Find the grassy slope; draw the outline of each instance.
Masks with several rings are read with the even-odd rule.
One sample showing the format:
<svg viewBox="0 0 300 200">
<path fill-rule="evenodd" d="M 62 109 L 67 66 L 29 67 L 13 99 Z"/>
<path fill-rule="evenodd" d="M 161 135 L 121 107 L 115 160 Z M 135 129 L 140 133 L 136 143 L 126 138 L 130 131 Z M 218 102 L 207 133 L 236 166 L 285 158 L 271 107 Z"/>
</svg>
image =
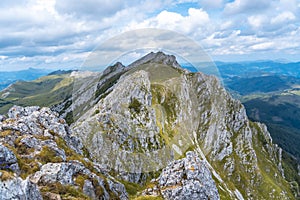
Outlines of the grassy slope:
<svg viewBox="0 0 300 200">
<path fill-rule="evenodd" d="M 54 75 L 46 76 L 30 82 L 21 81 L 14 84 L 8 89 L 5 90 L 0 93 L 0 114 L 6 113 L 9 108 L 14 105 L 29 106 L 35 105 L 40 106 L 51 106 L 58 103 L 62 101 L 72 94 L 72 86 L 73 80 L 69 77 L 69 73 L 64 75 Z"/>
</svg>

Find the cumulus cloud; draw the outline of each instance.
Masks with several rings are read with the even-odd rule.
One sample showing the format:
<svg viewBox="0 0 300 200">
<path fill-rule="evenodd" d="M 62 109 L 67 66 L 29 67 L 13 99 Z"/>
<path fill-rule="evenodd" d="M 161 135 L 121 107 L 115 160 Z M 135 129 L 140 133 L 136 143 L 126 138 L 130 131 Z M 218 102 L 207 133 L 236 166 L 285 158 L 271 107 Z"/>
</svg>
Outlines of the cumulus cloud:
<svg viewBox="0 0 300 200">
<path fill-rule="evenodd" d="M 134 0 L 130 1 L 112 0 L 90 0 L 84 1 L 74 0 L 26 0 L 18 0 L 14 1 L 2 0 L 0 4 L 0 58 L 2 66 L 9 66 L 12 62 L 15 68 L 18 62 L 22 66 L 43 64 L 55 63 L 61 66 L 65 63 L 70 63 L 72 56 L 76 57 L 75 62 L 79 62 L 80 55 L 84 55 L 88 52 L 92 51 L 95 47 L 111 37 L 127 31 L 142 28 L 156 28 L 172 30 L 182 33 L 200 43 L 211 55 L 243 55 L 254 54 L 258 51 L 271 52 L 281 51 L 282 55 L 299 51 L 300 31 L 300 5 L 298 0 L 237 0 L 230 2 L 226 0 L 211 1 L 207 0 Z"/>
<path fill-rule="evenodd" d="M 178 31 L 185 34 L 191 34 L 199 31 L 210 26 L 210 21 L 208 13 L 202 9 L 189 8 L 188 11 L 188 15 L 184 16 L 178 13 L 174 12 L 170 12 L 165 10 L 161 12 L 156 16 L 145 20 L 139 23 L 134 22 L 130 24 L 127 28 L 127 30 L 130 30 L 136 28 L 145 28 L 149 27 L 156 28 L 168 29 L 171 30 Z"/>
<path fill-rule="evenodd" d="M 236 0 L 232 2 L 226 4 L 224 11 L 225 14 L 234 15 L 234 14 L 247 13 L 259 12 L 266 9 L 270 6 L 270 0 Z"/>
<path fill-rule="evenodd" d="M 295 20 L 296 19 L 295 15 L 291 12 L 290 11 L 287 11 L 283 12 L 278 15 L 271 20 L 271 23 L 274 24 L 280 24 Z"/>
</svg>

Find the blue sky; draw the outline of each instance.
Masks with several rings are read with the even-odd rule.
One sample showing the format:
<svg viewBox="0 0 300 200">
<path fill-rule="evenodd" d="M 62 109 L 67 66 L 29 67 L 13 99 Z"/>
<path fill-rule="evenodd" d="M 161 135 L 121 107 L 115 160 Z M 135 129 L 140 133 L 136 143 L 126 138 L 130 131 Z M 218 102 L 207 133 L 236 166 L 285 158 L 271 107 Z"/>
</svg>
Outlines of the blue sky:
<svg viewBox="0 0 300 200">
<path fill-rule="evenodd" d="M 9 71 L 31 67 L 59 69 L 78 68 L 86 58 L 97 46 L 113 37 L 128 31 L 144 28 L 152 28 L 165 29 L 178 32 L 195 41 L 215 60 L 231 61 L 252 60 L 281 60 L 300 61 L 300 0 L 294 0 L 172 0 L 52 0 L 1 0 L 0 5 L 0 70 Z"/>
</svg>

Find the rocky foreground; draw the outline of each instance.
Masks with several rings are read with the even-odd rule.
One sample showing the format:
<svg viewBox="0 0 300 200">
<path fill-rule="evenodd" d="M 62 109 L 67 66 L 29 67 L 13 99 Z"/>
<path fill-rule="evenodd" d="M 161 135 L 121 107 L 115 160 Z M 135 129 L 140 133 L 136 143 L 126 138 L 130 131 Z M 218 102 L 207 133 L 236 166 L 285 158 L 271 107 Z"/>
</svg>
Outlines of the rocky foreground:
<svg viewBox="0 0 300 200">
<path fill-rule="evenodd" d="M 0 129 L 0 196 L 2 200 L 15 199 L 79 199 L 128 199 L 129 197 L 124 185 L 110 175 L 98 164 L 91 161 L 86 151 L 81 142 L 77 137 L 73 136 L 68 126 L 63 119 L 59 118 L 57 113 L 53 112 L 48 108 L 13 106 L 8 113 L 8 118 L 1 116 Z M 218 191 L 207 166 L 192 152 L 188 152 L 187 157 L 169 164 L 158 178 L 154 180 L 155 186 L 144 190 L 140 195 L 151 196 L 161 196 L 166 199 L 219 199 Z"/>
</svg>

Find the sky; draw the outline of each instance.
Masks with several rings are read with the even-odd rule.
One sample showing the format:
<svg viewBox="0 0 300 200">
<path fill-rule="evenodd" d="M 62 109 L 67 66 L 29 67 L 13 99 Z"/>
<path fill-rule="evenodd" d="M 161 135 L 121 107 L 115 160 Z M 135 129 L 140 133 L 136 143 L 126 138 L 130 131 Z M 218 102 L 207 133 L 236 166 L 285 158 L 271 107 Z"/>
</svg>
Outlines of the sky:
<svg viewBox="0 0 300 200">
<path fill-rule="evenodd" d="M 195 41 L 215 61 L 271 60 L 300 61 L 300 0 L 294 0 L 167 0 L 34 0 L 0 0 L 0 71 L 12 71 L 31 67 L 39 68 L 67 69 L 79 67 L 93 51 L 104 43 L 127 32 L 148 28 L 152 28 L 173 31 Z"/>
</svg>

